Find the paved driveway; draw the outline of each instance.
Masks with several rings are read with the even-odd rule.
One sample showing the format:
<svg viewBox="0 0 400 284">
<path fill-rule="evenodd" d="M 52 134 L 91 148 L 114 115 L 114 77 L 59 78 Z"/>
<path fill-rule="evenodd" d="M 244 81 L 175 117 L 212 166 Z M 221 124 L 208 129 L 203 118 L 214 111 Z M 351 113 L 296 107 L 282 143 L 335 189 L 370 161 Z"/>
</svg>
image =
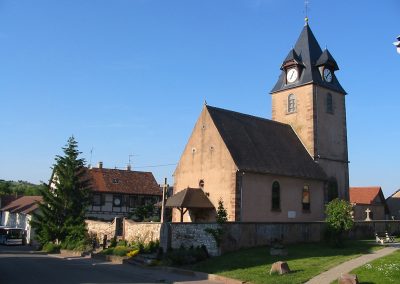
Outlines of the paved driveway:
<svg viewBox="0 0 400 284">
<path fill-rule="evenodd" d="M 65 258 L 58 255 L 54 255 L 50 256 L 32 251 L 30 247 L 24 246 L 16 246 L 10 247 L 4 246 L 0 246 L 0 283 L 32 284 L 37 283 L 45 284 L 95 283 L 192 283 L 223 283 L 221 282 L 207 280 L 206 276 L 192 275 L 186 275 L 179 273 L 172 273 L 158 269 L 142 268 L 137 266 L 125 264 L 113 264 L 96 260 L 86 257 L 71 257 Z"/>
</svg>

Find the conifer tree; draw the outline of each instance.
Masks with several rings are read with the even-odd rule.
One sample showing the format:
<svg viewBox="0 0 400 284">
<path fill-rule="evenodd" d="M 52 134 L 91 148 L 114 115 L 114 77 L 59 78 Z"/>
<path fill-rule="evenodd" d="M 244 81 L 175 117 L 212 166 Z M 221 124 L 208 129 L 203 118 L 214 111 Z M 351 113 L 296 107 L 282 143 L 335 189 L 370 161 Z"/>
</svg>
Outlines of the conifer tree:
<svg viewBox="0 0 400 284">
<path fill-rule="evenodd" d="M 74 137 L 69 137 L 67 144 L 63 149 L 64 156 L 57 155 L 55 159 L 55 163 L 53 167 L 53 174 L 49 185 L 40 191 L 44 200 L 39 206 L 39 213 L 35 214 L 31 224 L 35 228 L 38 241 L 42 244 L 50 242 L 59 242 L 72 241 L 77 242 L 85 238 L 86 231 L 84 220 L 85 212 L 89 203 L 90 181 L 86 174 L 85 163 L 84 159 L 79 158 L 80 153 Z"/>
</svg>

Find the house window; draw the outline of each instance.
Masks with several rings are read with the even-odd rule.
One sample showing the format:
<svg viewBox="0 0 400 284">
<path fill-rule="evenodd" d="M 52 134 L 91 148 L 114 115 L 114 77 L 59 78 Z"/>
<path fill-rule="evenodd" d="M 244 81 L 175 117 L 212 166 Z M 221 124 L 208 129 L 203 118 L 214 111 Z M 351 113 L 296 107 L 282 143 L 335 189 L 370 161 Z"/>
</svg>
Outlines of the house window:
<svg viewBox="0 0 400 284">
<path fill-rule="evenodd" d="M 119 183 L 119 179 L 115 178 L 113 178 L 112 181 L 113 184 L 118 184 Z"/>
<path fill-rule="evenodd" d="M 100 206 L 101 204 L 101 195 L 99 194 L 93 194 L 92 199 L 92 205 L 95 206 Z"/>
<path fill-rule="evenodd" d="M 288 113 L 292 113 L 296 111 L 296 99 L 294 94 L 290 94 L 288 97 Z"/>
<path fill-rule="evenodd" d="M 129 207 L 134 208 L 138 206 L 139 206 L 138 200 L 138 196 L 130 196 L 129 199 Z"/>
<path fill-rule="evenodd" d="M 205 185 L 204 180 L 200 180 L 199 183 L 199 187 L 202 189 L 204 189 L 204 183 Z"/>
<path fill-rule="evenodd" d="M 272 210 L 280 210 L 280 187 L 279 182 L 275 181 L 272 185 Z"/>
<path fill-rule="evenodd" d="M 113 206 L 116 207 L 121 207 L 122 205 L 122 196 L 120 195 L 113 195 Z"/>
<path fill-rule="evenodd" d="M 302 193 L 302 209 L 305 211 L 309 211 L 310 209 L 310 196 L 309 185 L 304 185 Z"/>
<path fill-rule="evenodd" d="M 333 99 L 331 94 L 329 93 L 327 94 L 326 107 L 326 111 L 329 113 L 333 114 Z"/>
</svg>

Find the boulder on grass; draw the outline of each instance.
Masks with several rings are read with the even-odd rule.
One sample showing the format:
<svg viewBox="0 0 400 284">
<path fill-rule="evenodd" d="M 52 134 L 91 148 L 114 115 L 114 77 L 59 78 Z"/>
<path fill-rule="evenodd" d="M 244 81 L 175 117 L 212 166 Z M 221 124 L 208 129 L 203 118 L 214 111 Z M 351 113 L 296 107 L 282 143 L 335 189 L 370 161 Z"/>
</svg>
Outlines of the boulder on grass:
<svg viewBox="0 0 400 284">
<path fill-rule="evenodd" d="M 270 274 L 272 274 L 276 273 L 280 275 L 285 274 L 290 272 L 290 271 L 289 267 L 287 263 L 282 261 L 278 261 L 278 262 L 273 263 L 270 272 Z"/>
<path fill-rule="evenodd" d="M 343 274 L 339 277 L 338 282 L 340 284 L 356 284 L 360 283 L 358 281 L 357 275 L 353 274 Z"/>
</svg>

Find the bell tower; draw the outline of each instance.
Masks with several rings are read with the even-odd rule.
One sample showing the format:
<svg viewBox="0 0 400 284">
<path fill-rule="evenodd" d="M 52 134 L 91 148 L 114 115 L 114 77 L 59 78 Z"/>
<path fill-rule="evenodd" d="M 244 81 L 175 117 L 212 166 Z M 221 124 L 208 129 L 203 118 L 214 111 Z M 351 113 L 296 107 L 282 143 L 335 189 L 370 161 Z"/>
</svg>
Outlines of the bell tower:
<svg viewBox="0 0 400 284">
<path fill-rule="evenodd" d="M 272 97 L 272 119 L 292 126 L 297 135 L 314 160 L 321 166 L 327 175 L 325 198 L 326 202 L 338 197 L 348 200 L 349 183 L 347 134 L 345 100 L 346 93 L 338 81 L 335 72 L 339 70 L 337 63 L 328 50 L 322 50 L 312 32 L 307 19 L 305 25 L 293 49 L 291 49 L 281 65 L 281 73 L 277 82 L 270 93 Z"/>
</svg>

